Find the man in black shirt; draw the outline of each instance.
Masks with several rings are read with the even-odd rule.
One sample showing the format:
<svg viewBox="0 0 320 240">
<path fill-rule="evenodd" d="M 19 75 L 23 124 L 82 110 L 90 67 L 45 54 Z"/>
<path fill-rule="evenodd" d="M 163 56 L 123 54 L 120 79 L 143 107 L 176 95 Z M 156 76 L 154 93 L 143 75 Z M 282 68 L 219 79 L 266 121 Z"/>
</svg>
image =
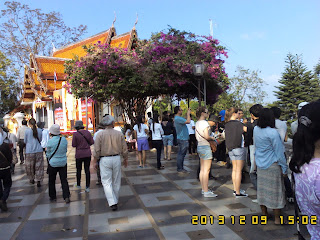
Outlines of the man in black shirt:
<svg viewBox="0 0 320 240">
<path fill-rule="evenodd" d="M 10 148 L 8 144 L 4 142 L 0 147 L 0 207 L 2 211 L 6 211 L 8 210 L 6 202 L 7 198 L 8 199 L 10 191 L 12 184 L 11 173 L 12 153 Z"/>
</svg>

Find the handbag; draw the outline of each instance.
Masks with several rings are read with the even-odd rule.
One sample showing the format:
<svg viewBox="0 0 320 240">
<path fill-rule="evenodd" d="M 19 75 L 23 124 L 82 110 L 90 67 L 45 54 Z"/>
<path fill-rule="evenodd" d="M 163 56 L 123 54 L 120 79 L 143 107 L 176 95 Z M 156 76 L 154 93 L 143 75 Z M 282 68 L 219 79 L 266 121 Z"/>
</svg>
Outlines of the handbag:
<svg viewBox="0 0 320 240">
<path fill-rule="evenodd" d="M 210 146 L 211 149 L 213 153 L 216 152 L 217 148 L 217 142 L 214 140 L 208 140 L 201 135 L 197 129 L 196 128 L 197 133 L 204 139 L 209 142 Z"/>
</svg>

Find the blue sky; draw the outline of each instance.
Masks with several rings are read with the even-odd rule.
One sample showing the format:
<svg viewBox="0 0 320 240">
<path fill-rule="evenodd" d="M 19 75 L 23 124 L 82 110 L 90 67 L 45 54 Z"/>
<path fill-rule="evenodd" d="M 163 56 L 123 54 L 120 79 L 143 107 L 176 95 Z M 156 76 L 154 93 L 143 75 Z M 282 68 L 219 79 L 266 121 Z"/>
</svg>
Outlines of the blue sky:
<svg viewBox="0 0 320 240">
<path fill-rule="evenodd" d="M 83 24 L 88 26 L 88 31 L 85 38 L 110 28 L 114 17 L 114 10 L 117 16 L 115 27 L 118 35 L 128 31 L 133 27 L 138 12 L 139 20 L 137 27 L 138 38 L 148 39 L 153 32 L 158 32 L 165 29 L 169 25 L 180 30 L 190 31 L 200 35 L 210 35 L 209 19 L 213 19 L 214 27 L 214 38 L 220 39 L 221 44 L 228 48 L 229 56 L 225 65 L 229 77 L 233 77 L 237 64 L 251 70 L 261 70 L 260 76 L 269 84 L 263 87 L 268 94 L 265 102 L 271 102 L 276 100 L 272 92 L 277 84 L 285 67 L 285 58 L 289 52 L 303 55 L 303 61 L 310 70 L 320 61 L 320 0 L 314 0 L 235 0 L 231 1 L 223 0 L 200 0 L 196 1 L 186 0 L 125 0 L 121 1 L 97 0 L 92 1 L 86 0 L 20 0 L 21 3 L 26 3 L 32 8 L 39 8 L 45 11 L 59 11 L 67 25 L 72 26 Z M 4 8 L 2 3 L 0 8 Z"/>
</svg>

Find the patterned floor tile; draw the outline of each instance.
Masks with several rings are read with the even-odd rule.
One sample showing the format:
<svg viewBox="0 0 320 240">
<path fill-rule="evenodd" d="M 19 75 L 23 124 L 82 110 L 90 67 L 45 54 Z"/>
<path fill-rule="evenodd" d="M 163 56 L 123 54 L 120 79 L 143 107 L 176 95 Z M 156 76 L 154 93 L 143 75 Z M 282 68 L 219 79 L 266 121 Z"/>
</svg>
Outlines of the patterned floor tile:
<svg viewBox="0 0 320 240">
<path fill-rule="evenodd" d="M 194 215 L 208 215 L 208 210 L 205 208 L 199 205 L 199 204 L 194 203 L 192 204 L 186 204 L 172 205 L 156 207 L 152 207 L 148 208 L 157 225 L 160 226 L 164 226 L 176 224 L 180 224 L 191 223 L 191 216 Z"/>
<path fill-rule="evenodd" d="M 189 239 L 193 240 L 198 239 L 227 239 L 238 240 L 242 239 L 237 234 L 232 231 L 227 227 L 223 225 L 191 225 L 191 223 L 187 224 L 181 224 L 172 226 L 168 226 L 160 227 L 160 229 L 166 239 L 185 239 L 185 240 Z M 210 237 L 208 238 L 202 238 L 204 237 Z"/>
<path fill-rule="evenodd" d="M 30 220 L 26 223 L 17 238 L 19 240 L 24 240 L 47 239 L 59 239 L 78 238 L 83 236 L 83 231 L 82 233 L 84 217 L 82 216 L 71 216 L 67 217 L 60 217 L 48 219 L 34 220 L 30 221 Z"/>
<path fill-rule="evenodd" d="M 155 175 L 140 176 L 132 177 L 128 177 L 129 182 L 134 185 L 137 184 L 153 183 L 162 182 L 167 182 L 168 180 L 166 178 L 159 174 Z"/>
<path fill-rule="evenodd" d="M 179 189 L 172 183 L 170 182 L 158 182 L 156 183 L 149 183 L 133 185 L 133 187 L 138 194 L 147 194 L 161 192 L 174 191 Z"/>
<path fill-rule="evenodd" d="M 168 205 L 175 204 L 188 203 L 193 202 L 193 200 L 189 198 L 186 194 L 181 191 L 167 191 L 169 192 L 164 192 L 148 194 L 140 195 L 140 197 L 143 203 L 146 207 L 151 207 Z M 172 200 L 159 200 L 158 197 L 172 197 Z"/>
<path fill-rule="evenodd" d="M 55 203 L 38 205 L 35 209 L 31 215 L 29 219 L 32 220 L 44 219 L 51 218 L 59 218 L 71 216 L 76 215 L 83 215 L 85 210 L 85 202 L 81 201 L 77 201 L 75 202 L 71 202 L 70 204 L 62 203 Z M 53 209 L 62 209 L 61 211 L 57 211 Z"/>
<path fill-rule="evenodd" d="M 158 240 L 160 239 L 154 230 L 155 229 L 145 229 L 143 230 L 138 230 L 122 232 L 113 233 L 101 234 L 90 234 L 88 239 L 91 240 L 108 240 L 121 239 L 140 240 Z"/>
<path fill-rule="evenodd" d="M 89 217 L 89 235 L 96 233 L 116 232 L 121 231 L 126 231 L 138 229 L 149 228 L 152 226 L 148 218 L 145 213 L 142 209 L 134 209 L 136 210 L 119 211 L 100 214 L 91 214 Z M 109 224 L 114 222 L 114 219 L 118 219 L 120 218 L 124 218 L 127 220 L 117 224 Z"/>
<path fill-rule="evenodd" d="M 105 196 L 103 198 L 97 199 L 90 199 L 89 204 L 89 212 L 92 213 L 99 213 L 110 212 L 112 211 L 109 206 L 107 200 Z M 137 200 L 136 197 L 132 196 L 122 196 L 124 197 L 119 197 L 119 201 L 118 206 L 119 211 L 123 211 L 128 210 L 141 208 L 141 206 Z"/>
</svg>

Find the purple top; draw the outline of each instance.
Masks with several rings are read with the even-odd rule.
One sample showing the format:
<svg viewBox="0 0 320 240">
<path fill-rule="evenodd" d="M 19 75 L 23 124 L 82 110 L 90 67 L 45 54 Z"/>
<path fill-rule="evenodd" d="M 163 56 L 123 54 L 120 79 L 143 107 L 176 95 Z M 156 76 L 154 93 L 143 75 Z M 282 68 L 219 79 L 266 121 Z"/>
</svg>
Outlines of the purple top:
<svg viewBox="0 0 320 240">
<path fill-rule="evenodd" d="M 72 147 L 76 147 L 76 151 L 75 156 L 76 159 L 82 158 L 91 157 L 91 151 L 90 146 L 94 144 L 94 141 L 92 136 L 90 132 L 86 130 L 78 130 L 85 136 L 83 137 L 78 131 L 74 133 L 73 134 Z M 89 141 L 90 145 L 88 144 Z"/>
<path fill-rule="evenodd" d="M 317 225 L 312 225 L 308 224 L 307 227 L 312 239 L 320 239 L 320 158 L 313 158 L 309 164 L 304 164 L 301 168 L 301 173 L 294 174 L 295 180 L 296 198 L 300 209 L 303 215 L 309 215 L 307 216 L 316 215 L 317 217 Z"/>
</svg>

